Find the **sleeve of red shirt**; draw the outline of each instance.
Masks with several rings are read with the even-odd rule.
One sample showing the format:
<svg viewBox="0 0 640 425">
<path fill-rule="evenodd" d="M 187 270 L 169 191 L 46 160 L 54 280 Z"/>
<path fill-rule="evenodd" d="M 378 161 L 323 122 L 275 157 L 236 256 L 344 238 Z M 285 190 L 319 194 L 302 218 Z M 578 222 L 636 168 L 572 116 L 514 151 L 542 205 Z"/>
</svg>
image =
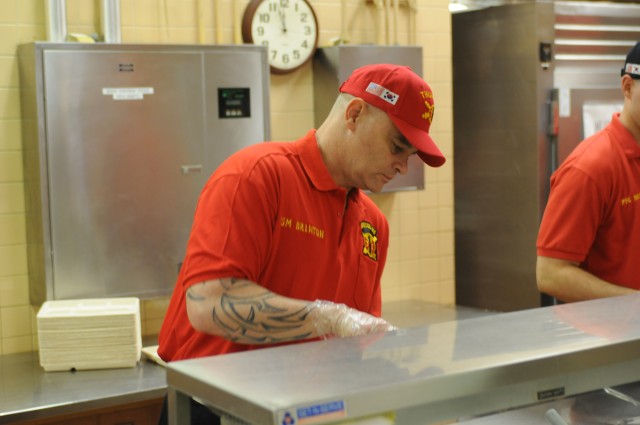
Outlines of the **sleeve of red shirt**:
<svg viewBox="0 0 640 425">
<path fill-rule="evenodd" d="M 537 255 L 572 261 L 583 262 L 592 245 L 604 214 L 604 207 L 603 194 L 597 183 L 589 176 L 579 169 L 574 167 L 566 167 L 551 178 L 551 190 L 540 227 L 537 242 Z"/>
<path fill-rule="evenodd" d="M 241 163 L 227 168 L 226 172 L 216 176 L 208 182 L 202 193 L 196 209 L 191 236 L 188 245 L 184 264 L 186 275 L 184 281 L 185 288 L 192 284 L 212 279 L 227 277 L 241 277 L 256 281 L 269 255 L 269 248 L 276 216 L 276 207 L 267 194 L 274 193 L 276 183 L 273 176 L 267 176 L 271 172 L 260 162 L 252 169 L 243 171 Z M 251 178 L 251 173 L 262 173 L 261 178 Z"/>
</svg>

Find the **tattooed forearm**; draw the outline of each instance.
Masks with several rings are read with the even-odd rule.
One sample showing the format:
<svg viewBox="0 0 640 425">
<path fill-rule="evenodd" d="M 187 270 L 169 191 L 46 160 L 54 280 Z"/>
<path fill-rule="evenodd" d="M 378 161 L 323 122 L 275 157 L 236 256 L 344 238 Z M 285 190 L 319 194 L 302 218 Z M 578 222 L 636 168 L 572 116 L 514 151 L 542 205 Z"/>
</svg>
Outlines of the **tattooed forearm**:
<svg viewBox="0 0 640 425">
<path fill-rule="evenodd" d="M 238 342 L 261 344 L 310 338 L 311 334 L 303 329 L 304 320 L 309 312 L 307 307 L 291 312 L 287 310 L 275 308 L 265 299 L 236 299 L 232 297 L 224 296 L 219 308 L 214 308 L 212 312 L 212 319 L 218 326 L 224 329 L 228 339 Z"/>
<path fill-rule="evenodd" d="M 193 290 L 193 288 L 189 288 L 186 294 L 189 299 L 193 301 L 200 302 L 204 301 L 207 299 L 205 297 L 200 295 Z"/>
<path fill-rule="evenodd" d="M 263 287 L 247 280 L 230 278 L 202 284 L 220 284 L 222 294 L 210 307 L 210 319 L 215 328 L 226 338 L 236 342 L 248 344 L 263 344 L 306 339 L 313 336 L 308 325 L 305 320 L 309 312 L 309 303 L 291 300 L 269 291 Z M 207 297 L 202 295 L 197 289 L 199 285 L 195 285 L 187 290 L 187 297 L 191 303 L 207 303 Z"/>
</svg>

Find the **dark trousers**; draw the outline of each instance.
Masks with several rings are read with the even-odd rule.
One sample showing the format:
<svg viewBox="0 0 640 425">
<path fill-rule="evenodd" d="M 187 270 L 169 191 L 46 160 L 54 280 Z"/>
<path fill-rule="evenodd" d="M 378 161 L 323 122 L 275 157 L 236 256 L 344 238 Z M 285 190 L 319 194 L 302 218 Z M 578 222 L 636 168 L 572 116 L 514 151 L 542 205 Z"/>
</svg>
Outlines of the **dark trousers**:
<svg viewBox="0 0 640 425">
<path fill-rule="evenodd" d="M 208 408 L 192 399 L 190 400 L 191 408 L 190 410 L 191 414 L 191 425 L 220 425 L 220 418 Z M 167 396 L 165 396 L 158 425 L 168 425 L 168 407 Z"/>
</svg>

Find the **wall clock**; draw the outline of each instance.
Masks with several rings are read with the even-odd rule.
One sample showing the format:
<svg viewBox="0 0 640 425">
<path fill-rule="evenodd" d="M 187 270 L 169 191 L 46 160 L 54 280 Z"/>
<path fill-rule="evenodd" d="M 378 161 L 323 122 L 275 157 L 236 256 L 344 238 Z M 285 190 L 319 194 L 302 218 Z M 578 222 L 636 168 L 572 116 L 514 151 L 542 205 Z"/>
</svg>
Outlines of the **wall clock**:
<svg viewBox="0 0 640 425">
<path fill-rule="evenodd" d="M 318 44 L 318 24 L 316 14 L 307 0 L 251 0 L 244 12 L 242 20 L 242 34 L 244 42 L 259 45 L 266 45 L 268 49 L 269 61 L 271 72 L 281 74 L 292 72 L 311 60 Z"/>
</svg>

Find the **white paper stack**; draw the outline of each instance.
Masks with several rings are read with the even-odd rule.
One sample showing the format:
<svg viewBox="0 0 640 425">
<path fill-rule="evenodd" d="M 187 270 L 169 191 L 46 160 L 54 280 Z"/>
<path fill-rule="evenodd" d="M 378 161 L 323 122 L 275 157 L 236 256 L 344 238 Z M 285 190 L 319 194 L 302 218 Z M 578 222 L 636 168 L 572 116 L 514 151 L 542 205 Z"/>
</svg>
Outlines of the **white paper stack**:
<svg viewBox="0 0 640 425">
<path fill-rule="evenodd" d="M 140 358 L 142 346 L 141 342 L 140 303 L 138 298 L 113 298 L 109 299 L 93 299 L 48 301 L 43 304 L 37 316 L 40 364 L 47 371 L 80 370 L 134 367 Z"/>
</svg>

